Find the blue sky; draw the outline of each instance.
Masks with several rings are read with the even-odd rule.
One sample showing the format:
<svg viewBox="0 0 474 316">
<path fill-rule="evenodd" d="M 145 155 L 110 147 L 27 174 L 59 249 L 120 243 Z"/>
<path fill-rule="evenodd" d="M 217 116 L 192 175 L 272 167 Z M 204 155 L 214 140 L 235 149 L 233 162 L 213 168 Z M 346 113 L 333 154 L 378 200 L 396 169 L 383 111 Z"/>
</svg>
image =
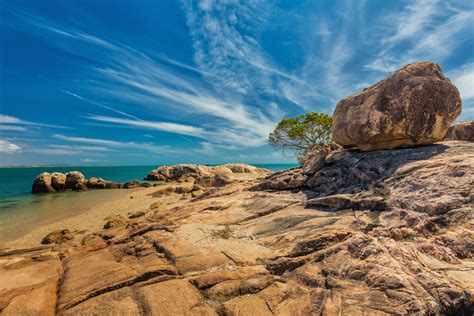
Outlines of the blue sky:
<svg viewBox="0 0 474 316">
<path fill-rule="evenodd" d="M 339 100 L 376 82 L 406 63 L 429 59 L 440 64 L 444 72 L 457 86 L 463 98 L 462 119 L 474 119 L 474 1 L 341 1 L 237 1 L 167 1 L 96 0 L 64 1 L 0 1 L 0 165 L 61 163 L 101 165 L 240 162 L 255 163 L 275 163 L 294 162 L 295 158 L 267 146 L 267 136 L 280 119 L 311 111 L 331 113 Z"/>
</svg>

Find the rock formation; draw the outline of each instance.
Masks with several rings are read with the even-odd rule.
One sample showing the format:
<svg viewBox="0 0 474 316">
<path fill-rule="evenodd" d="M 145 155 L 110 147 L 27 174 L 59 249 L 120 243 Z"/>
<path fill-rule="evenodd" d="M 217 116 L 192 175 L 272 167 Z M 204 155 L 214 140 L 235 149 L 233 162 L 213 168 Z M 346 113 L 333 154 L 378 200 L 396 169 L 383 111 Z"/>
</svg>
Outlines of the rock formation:
<svg viewBox="0 0 474 316">
<path fill-rule="evenodd" d="M 462 121 L 457 124 L 449 128 L 447 134 L 446 132 L 445 140 L 472 141 L 470 142 L 474 141 L 474 121 Z"/>
<path fill-rule="evenodd" d="M 87 190 L 86 182 L 84 176 L 81 172 L 77 171 L 66 172 L 65 189 L 77 190 L 78 191 L 83 190 Z"/>
<path fill-rule="evenodd" d="M 472 315 L 474 311 L 474 234 L 472 227 L 474 168 L 474 142 L 446 142 L 431 146 L 368 153 L 337 151 L 330 153 L 323 165 L 306 171 L 300 168 L 277 173 L 262 181 L 258 173 L 232 174 L 238 180 L 219 188 L 205 188 L 191 182 L 169 183 L 151 189 L 156 200 L 149 209 L 129 217 L 112 217 L 105 219 L 105 229 L 94 232 L 76 232 L 73 239 L 57 239 L 60 243 L 31 249 L 17 249 L 0 251 L 0 314 L 5 315 L 43 314 L 78 315 L 382 315 Z M 204 191 L 200 196 L 192 197 L 194 191 Z"/>
<path fill-rule="evenodd" d="M 50 174 L 50 173 L 45 172 L 37 176 L 34 181 L 32 187 L 32 193 L 43 193 L 62 192 L 66 190 L 82 191 L 89 189 L 120 189 L 120 184 L 115 182 L 105 180 L 101 178 L 97 178 L 93 177 L 87 180 L 81 172 L 73 171 L 65 174 L 56 172 Z"/>
<path fill-rule="evenodd" d="M 345 98 L 337 104 L 333 117 L 333 141 L 345 147 L 356 147 L 361 150 L 376 150 L 424 144 L 430 144 L 443 139 L 449 127 L 461 112 L 461 100 L 458 90 L 442 73 L 439 65 L 429 62 L 420 62 L 404 66 L 389 77 L 358 93 Z"/>
<path fill-rule="evenodd" d="M 162 166 L 155 169 L 150 172 L 145 179 L 149 181 L 172 181 L 185 180 L 185 178 L 196 178 L 202 176 L 211 176 L 219 174 L 226 175 L 230 175 L 234 173 L 245 173 L 252 174 L 250 173 L 264 174 L 268 172 L 268 171 L 248 165 L 242 164 L 228 164 L 220 166 L 208 166 L 188 164 L 180 164 L 172 166 Z"/>
<path fill-rule="evenodd" d="M 47 193 L 54 192 L 55 190 L 52 186 L 52 181 L 51 174 L 47 173 L 48 172 L 43 172 L 35 178 L 32 187 L 32 193 Z"/>
</svg>

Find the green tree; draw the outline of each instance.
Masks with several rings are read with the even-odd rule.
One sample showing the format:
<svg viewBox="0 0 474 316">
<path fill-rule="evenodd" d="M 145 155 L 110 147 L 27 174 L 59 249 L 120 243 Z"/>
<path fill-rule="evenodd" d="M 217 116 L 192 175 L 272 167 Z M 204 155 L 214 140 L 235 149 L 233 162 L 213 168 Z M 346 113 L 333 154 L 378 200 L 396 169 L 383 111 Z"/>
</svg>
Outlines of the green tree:
<svg viewBox="0 0 474 316">
<path fill-rule="evenodd" d="M 299 115 L 292 118 L 287 118 L 280 121 L 276 128 L 269 136 L 269 142 L 271 145 L 285 149 L 295 150 L 298 157 L 299 163 L 309 149 L 318 146 L 323 146 L 330 143 L 332 138 L 331 129 L 333 120 L 331 116 L 323 113 L 310 112 L 303 115 Z"/>
</svg>

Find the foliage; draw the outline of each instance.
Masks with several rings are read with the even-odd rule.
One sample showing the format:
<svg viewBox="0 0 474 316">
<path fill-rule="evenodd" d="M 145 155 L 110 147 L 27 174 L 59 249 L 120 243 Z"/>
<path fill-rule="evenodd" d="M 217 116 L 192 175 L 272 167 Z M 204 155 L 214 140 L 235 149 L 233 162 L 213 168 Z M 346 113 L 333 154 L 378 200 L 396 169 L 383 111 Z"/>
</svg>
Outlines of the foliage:
<svg viewBox="0 0 474 316">
<path fill-rule="evenodd" d="M 333 120 L 331 116 L 323 113 L 310 112 L 303 115 L 299 115 L 292 118 L 287 118 L 280 121 L 276 128 L 269 136 L 269 143 L 274 146 L 286 149 L 296 150 L 299 160 L 305 155 L 308 150 L 316 146 L 322 146 L 330 143 L 332 138 L 331 129 Z"/>
</svg>

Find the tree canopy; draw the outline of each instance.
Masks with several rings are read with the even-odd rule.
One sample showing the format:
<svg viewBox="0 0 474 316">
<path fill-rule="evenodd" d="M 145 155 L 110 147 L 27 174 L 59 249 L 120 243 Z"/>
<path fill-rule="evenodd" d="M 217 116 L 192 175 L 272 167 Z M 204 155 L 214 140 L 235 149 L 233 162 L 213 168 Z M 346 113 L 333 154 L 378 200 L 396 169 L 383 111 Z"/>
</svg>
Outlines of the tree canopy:
<svg viewBox="0 0 474 316">
<path fill-rule="evenodd" d="M 331 131 L 332 123 L 333 121 L 331 116 L 323 113 L 310 112 L 303 115 L 299 115 L 292 118 L 288 118 L 281 120 L 273 132 L 269 136 L 269 142 L 271 145 L 285 149 L 289 149 L 296 150 L 298 156 L 301 158 L 305 155 L 308 150 L 316 146 L 322 146 L 330 143 L 332 138 Z"/>
</svg>

